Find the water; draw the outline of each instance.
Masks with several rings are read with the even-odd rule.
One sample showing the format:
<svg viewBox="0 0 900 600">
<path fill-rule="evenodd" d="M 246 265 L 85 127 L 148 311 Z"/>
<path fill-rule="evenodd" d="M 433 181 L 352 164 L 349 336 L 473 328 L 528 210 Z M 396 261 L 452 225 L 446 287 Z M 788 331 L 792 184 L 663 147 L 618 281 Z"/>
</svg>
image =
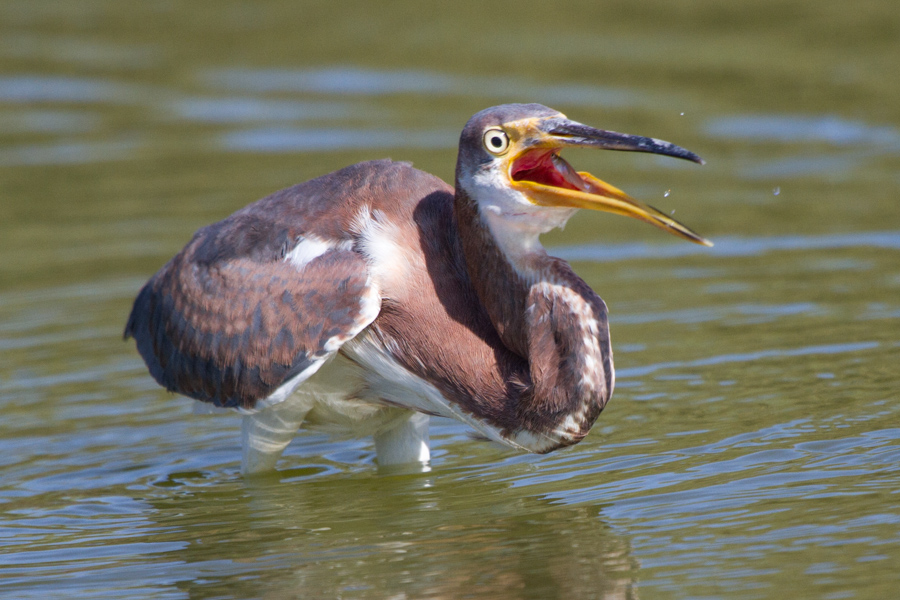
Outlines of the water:
<svg viewBox="0 0 900 600">
<path fill-rule="evenodd" d="M 900 87 L 895 64 L 900 51 L 900 15 L 891 1 L 759 3 L 750 7 L 712 2 L 566 5 L 455 3 L 426 16 L 418 3 L 392 3 L 374 12 L 368 3 L 172 3 L 4 1 L 0 6 L 0 282 L 0 597 L 118 598 L 767 598 L 884 599 L 900 590 L 900 361 Z M 265 194 L 359 160 L 390 155 L 452 180 L 457 132 L 472 112 L 505 101 L 542 101 L 587 124 L 667 138 L 704 156 L 706 167 L 623 153 L 571 152 L 568 160 L 677 216 L 717 244 L 712 250 L 680 242 L 639 223 L 600 214 L 582 214 L 544 242 L 569 261 L 609 303 L 618 375 L 617 393 L 586 442 L 549 456 L 525 456 L 469 439 L 465 426 L 437 419 L 432 426 L 434 465 L 429 473 L 378 472 L 370 440 L 340 443 L 310 434 L 292 443 L 274 476 L 249 483 L 240 477 L 237 418 L 192 415 L 190 403 L 159 390 L 121 333 L 135 291 L 199 228 Z"/>
</svg>

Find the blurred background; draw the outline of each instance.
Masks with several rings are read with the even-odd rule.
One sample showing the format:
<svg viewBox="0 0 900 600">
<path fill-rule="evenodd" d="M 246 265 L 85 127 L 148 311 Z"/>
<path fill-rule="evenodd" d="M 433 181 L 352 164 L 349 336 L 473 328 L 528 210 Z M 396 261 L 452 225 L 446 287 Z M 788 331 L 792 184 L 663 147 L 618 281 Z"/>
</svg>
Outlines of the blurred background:
<svg viewBox="0 0 900 600">
<path fill-rule="evenodd" d="M 0 0 L 0 562 L 1 597 L 230 598 L 755 598 L 884 599 L 900 590 L 900 203 L 900 13 L 894 0 L 490 2 L 381 2 Z M 604 214 L 582 214 L 543 240 L 552 253 L 566 258 L 608 303 L 618 377 L 616 394 L 587 440 L 573 448 L 546 456 L 522 456 L 469 438 L 466 426 L 436 418 L 432 425 L 434 459 L 430 473 L 378 472 L 371 440 L 335 441 L 303 434 L 288 449 L 276 475 L 250 484 L 239 476 L 239 418 L 191 415 L 191 402 L 158 389 L 122 331 L 135 292 L 198 228 L 276 190 L 358 161 L 388 156 L 452 181 L 459 130 L 473 112 L 503 102 L 541 102 L 591 126 L 668 139 L 705 157 L 704 167 L 661 157 L 621 153 L 567 152 L 566 159 L 678 218 L 717 244 L 711 249 L 689 245 L 639 223 Z"/>
</svg>

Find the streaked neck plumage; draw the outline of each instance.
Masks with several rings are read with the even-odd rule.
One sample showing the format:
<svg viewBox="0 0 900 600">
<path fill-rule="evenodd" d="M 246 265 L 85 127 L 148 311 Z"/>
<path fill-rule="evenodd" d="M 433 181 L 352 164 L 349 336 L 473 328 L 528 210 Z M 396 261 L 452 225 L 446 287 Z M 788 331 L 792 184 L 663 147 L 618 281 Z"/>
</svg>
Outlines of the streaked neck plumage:
<svg viewBox="0 0 900 600">
<path fill-rule="evenodd" d="M 551 423 L 550 432 L 562 446 L 577 442 L 587 433 L 611 395 L 614 379 L 605 303 L 563 260 L 548 256 L 537 238 L 541 233 L 564 223 L 573 211 L 563 211 L 549 219 L 523 204 L 511 206 L 507 200 L 492 201 L 489 189 L 475 188 L 486 196 L 476 201 L 461 183 L 457 180 L 455 210 L 464 253 L 471 280 L 480 300 L 505 346 L 528 361 L 531 378 L 530 393 L 521 399 L 519 409 L 525 429 L 546 430 Z"/>
</svg>

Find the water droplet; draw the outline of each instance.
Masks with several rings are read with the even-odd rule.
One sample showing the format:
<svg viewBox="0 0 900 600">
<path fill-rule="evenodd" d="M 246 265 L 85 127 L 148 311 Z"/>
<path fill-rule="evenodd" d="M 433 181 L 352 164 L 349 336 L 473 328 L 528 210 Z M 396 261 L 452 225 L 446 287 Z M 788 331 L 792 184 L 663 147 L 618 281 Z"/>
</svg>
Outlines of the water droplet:
<svg viewBox="0 0 900 600">
<path fill-rule="evenodd" d="M 670 189 L 664 193 L 664 197 L 668 197 L 670 195 L 671 191 Z"/>
<path fill-rule="evenodd" d="M 780 187 L 775 187 L 773 190 L 773 194 L 774 196 L 778 196 L 780 193 Z"/>
<path fill-rule="evenodd" d="M 680 116 L 684 116 L 684 114 L 686 113 L 682 112 L 681 111 Z"/>
<path fill-rule="evenodd" d="M 670 216 L 675 214 L 675 209 L 674 209 L 670 212 Z"/>
</svg>

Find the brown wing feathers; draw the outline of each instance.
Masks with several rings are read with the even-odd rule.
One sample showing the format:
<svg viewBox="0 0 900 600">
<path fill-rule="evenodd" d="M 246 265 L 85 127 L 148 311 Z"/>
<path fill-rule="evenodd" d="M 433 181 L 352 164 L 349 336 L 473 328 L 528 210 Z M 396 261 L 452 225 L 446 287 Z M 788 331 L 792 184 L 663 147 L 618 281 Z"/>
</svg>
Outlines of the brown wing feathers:
<svg viewBox="0 0 900 600">
<path fill-rule="evenodd" d="M 371 303 L 366 314 L 364 298 L 371 300 L 368 267 L 363 256 L 352 250 L 331 249 L 298 268 L 284 258 L 306 235 L 348 248 L 353 221 L 371 199 L 385 195 L 385 189 L 405 190 L 401 202 L 412 194 L 401 181 L 421 184 L 422 174 L 404 163 L 383 160 L 357 164 L 275 193 L 236 212 L 225 220 L 199 230 L 190 243 L 152 278 L 137 296 L 124 336 L 136 338 L 139 351 L 155 379 L 167 389 L 221 406 L 249 408 L 329 353 L 324 344 L 333 339 L 341 343 L 359 332 L 373 317 Z M 427 185 L 447 186 L 429 175 Z"/>
<path fill-rule="evenodd" d="M 366 262 L 352 250 L 330 250 L 299 269 L 283 259 L 289 237 L 286 231 L 275 232 L 263 222 L 237 216 L 200 230 L 189 244 L 148 282 L 137 298 L 124 335 L 136 338 L 138 349 L 156 380 L 169 390 L 221 406 L 251 408 L 255 402 L 270 395 L 279 386 L 328 354 L 323 345 L 332 337 L 357 330 L 361 319 L 361 300 L 367 290 Z"/>
</svg>

